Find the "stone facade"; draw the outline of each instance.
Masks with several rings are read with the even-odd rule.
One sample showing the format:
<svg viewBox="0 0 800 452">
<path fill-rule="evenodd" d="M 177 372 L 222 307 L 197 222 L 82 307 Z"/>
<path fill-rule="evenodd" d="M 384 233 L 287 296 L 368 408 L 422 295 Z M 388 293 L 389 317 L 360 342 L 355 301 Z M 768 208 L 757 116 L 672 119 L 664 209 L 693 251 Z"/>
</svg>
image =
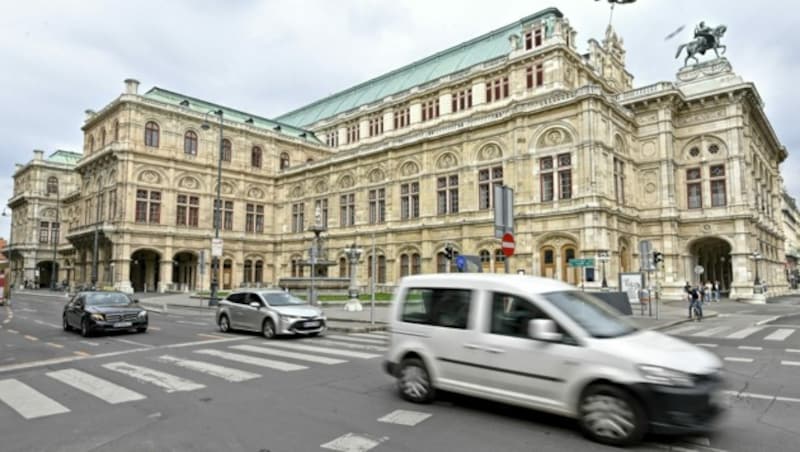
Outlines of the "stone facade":
<svg viewBox="0 0 800 452">
<path fill-rule="evenodd" d="M 231 141 L 232 160 L 222 163 L 222 200 L 232 217 L 223 221 L 224 254 L 220 280 L 224 289 L 246 284 L 279 284 L 281 279 L 302 276 L 315 206 L 322 206 L 328 258 L 340 264 L 327 270 L 330 277 L 347 277 L 344 249 L 354 242 L 367 250 L 376 237 L 378 286 L 392 286 L 405 273 L 454 271 L 443 256 L 448 242 L 461 254 L 481 256 L 483 271 L 505 271 L 499 240 L 494 237 L 492 185 L 513 187 L 516 247 L 510 268 L 597 288 L 604 276 L 614 288 L 620 273 L 638 271 L 643 258 L 637 253 L 640 240 L 650 240 L 665 258 L 655 275 L 666 297 L 677 298 L 686 280 L 697 282 L 694 267 L 703 266 L 702 278 L 718 279 L 732 298 L 760 297 L 754 287 L 756 262 L 771 294 L 786 291 L 779 165 L 787 156 L 769 123 L 755 85 L 741 80 L 724 58 L 681 69 L 676 80 L 633 89 L 632 76 L 625 70 L 623 42 L 610 27 L 601 43 L 591 39 L 588 54 L 578 54 L 569 21 L 551 9 L 520 21 L 521 34 L 510 34 L 505 55 L 350 109 L 294 126 L 230 110 L 223 114 L 223 136 Z M 208 287 L 219 137 L 218 125 L 203 131 L 204 107 L 221 107 L 157 88 L 139 95 L 137 82 L 128 80 L 125 92 L 98 112 L 88 112 L 84 127 L 84 154 L 72 173 L 81 190 L 61 205 L 69 228 L 60 258 L 72 257 L 72 283 L 91 281 L 95 247 L 97 251 L 97 281 L 126 290 L 196 290 Z M 594 258 L 603 250 L 611 256 L 605 267 L 581 272 L 568 266 L 570 258 Z M 365 255 L 357 276 L 361 285 L 368 284 L 370 255 Z M 524 42 L 539 29 L 545 30 L 531 48 Z M 254 165 L 253 147 L 260 149 L 261 165 Z M 458 104 L 468 94 L 472 104 Z M 764 259 L 751 259 L 756 250 Z"/>
</svg>

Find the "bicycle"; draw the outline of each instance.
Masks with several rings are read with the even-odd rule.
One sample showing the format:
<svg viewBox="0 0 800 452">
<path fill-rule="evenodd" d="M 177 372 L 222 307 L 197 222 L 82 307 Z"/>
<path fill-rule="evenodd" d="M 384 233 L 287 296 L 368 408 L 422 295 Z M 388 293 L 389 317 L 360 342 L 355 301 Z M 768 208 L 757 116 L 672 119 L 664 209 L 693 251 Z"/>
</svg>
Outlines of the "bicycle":
<svg viewBox="0 0 800 452">
<path fill-rule="evenodd" d="M 702 321 L 703 316 L 702 309 L 700 306 L 700 301 L 697 301 L 692 303 L 690 308 L 692 315 L 689 317 L 697 321 Z"/>
</svg>

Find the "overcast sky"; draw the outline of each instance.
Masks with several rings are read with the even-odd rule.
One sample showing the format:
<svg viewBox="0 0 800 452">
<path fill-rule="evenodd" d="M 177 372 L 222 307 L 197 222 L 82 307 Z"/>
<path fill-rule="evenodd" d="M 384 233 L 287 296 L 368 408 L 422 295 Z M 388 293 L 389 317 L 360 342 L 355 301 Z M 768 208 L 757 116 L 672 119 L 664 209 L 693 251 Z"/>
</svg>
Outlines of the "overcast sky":
<svg viewBox="0 0 800 452">
<path fill-rule="evenodd" d="M 44 149 L 48 155 L 55 149 L 81 150 L 84 109 L 100 109 L 123 91 L 123 79 L 131 77 L 141 81 L 140 93 L 157 86 L 264 116 L 276 116 L 519 19 L 549 6 L 559 7 L 578 32 L 579 51 L 585 51 L 588 38 L 601 40 L 609 19 L 608 0 L 507 0 L 499 1 L 437 0 L 370 1 L 364 0 L 209 1 L 205 0 L 67 1 L 0 1 L 0 198 L 7 201 L 12 192 L 14 163 L 27 163 L 32 157 L 32 149 Z M 690 39 L 695 24 L 703 19 L 710 25 L 726 24 L 729 28 L 723 41 L 734 70 L 756 84 L 779 140 L 787 147 L 790 157 L 781 167 L 790 195 L 800 197 L 800 177 L 793 177 L 800 165 L 800 128 L 794 122 L 798 98 L 795 80 L 800 80 L 800 40 L 797 36 L 797 1 L 785 0 L 740 1 L 724 0 L 640 0 L 635 3 L 615 6 L 612 23 L 626 44 L 628 69 L 634 76 L 635 87 L 673 79 L 682 61 L 674 58 L 677 45 Z M 8 237 L 9 217 L 0 217 L 0 236 Z M 680 26 L 687 27 L 669 41 L 664 38 Z"/>
</svg>

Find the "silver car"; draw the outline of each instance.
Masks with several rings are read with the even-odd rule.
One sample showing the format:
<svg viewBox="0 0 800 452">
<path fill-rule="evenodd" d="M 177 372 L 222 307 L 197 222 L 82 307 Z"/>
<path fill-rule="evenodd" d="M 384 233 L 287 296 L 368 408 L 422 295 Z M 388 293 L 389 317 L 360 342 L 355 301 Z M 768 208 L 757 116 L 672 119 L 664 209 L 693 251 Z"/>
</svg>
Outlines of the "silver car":
<svg viewBox="0 0 800 452">
<path fill-rule="evenodd" d="M 320 308 L 310 305 L 305 301 L 281 290 L 257 289 L 247 289 L 232 293 L 219 303 L 216 314 L 217 324 L 222 332 L 237 330 L 259 331 L 267 338 L 272 338 L 277 335 L 303 335 L 314 336 L 322 334 L 326 329 L 327 320 Z"/>
</svg>

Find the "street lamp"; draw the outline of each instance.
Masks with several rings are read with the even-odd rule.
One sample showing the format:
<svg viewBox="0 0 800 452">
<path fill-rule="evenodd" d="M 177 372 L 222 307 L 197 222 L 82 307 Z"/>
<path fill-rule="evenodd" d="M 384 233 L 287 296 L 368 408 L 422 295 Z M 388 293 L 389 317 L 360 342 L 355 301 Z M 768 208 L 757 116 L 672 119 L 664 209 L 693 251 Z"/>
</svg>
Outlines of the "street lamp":
<svg viewBox="0 0 800 452">
<path fill-rule="evenodd" d="M 56 205 L 56 220 L 55 224 L 58 225 L 59 235 L 54 237 L 52 233 L 53 228 L 51 224 L 51 240 L 53 240 L 53 256 L 51 268 L 51 290 L 55 290 L 56 288 L 57 273 L 56 272 L 57 248 L 60 237 L 60 190 L 58 186 L 57 186 L 55 191 L 57 196 Z"/>
<path fill-rule="evenodd" d="M 762 256 L 758 251 L 754 251 L 752 254 L 754 262 L 755 268 L 755 276 L 754 285 L 759 287 L 760 283 L 759 270 L 758 262 L 762 257 Z"/>
<path fill-rule="evenodd" d="M 608 251 L 604 250 L 598 253 L 599 260 L 601 264 L 602 277 L 601 288 L 607 288 L 608 286 L 606 276 L 605 264 L 609 259 L 609 255 Z"/>
<path fill-rule="evenodd" d="M 223 151 L 223 109 L 206 111 L 201 129 L 208 131 L 211 127 L 208 121 L 208 115 L 213 114 L 217 115 L 219 119 L 219 141 L 217 173 L 217 188 L 214 211 L 215 242 L 218 242 L 221 218 L 221 179 Z M 217 293 L 219 282 L 219 256 L 212 252 L 212 264 L 211 293 L 209 302 L 209 306 L 215 306 L 218 304 Z"/>
</svg>

